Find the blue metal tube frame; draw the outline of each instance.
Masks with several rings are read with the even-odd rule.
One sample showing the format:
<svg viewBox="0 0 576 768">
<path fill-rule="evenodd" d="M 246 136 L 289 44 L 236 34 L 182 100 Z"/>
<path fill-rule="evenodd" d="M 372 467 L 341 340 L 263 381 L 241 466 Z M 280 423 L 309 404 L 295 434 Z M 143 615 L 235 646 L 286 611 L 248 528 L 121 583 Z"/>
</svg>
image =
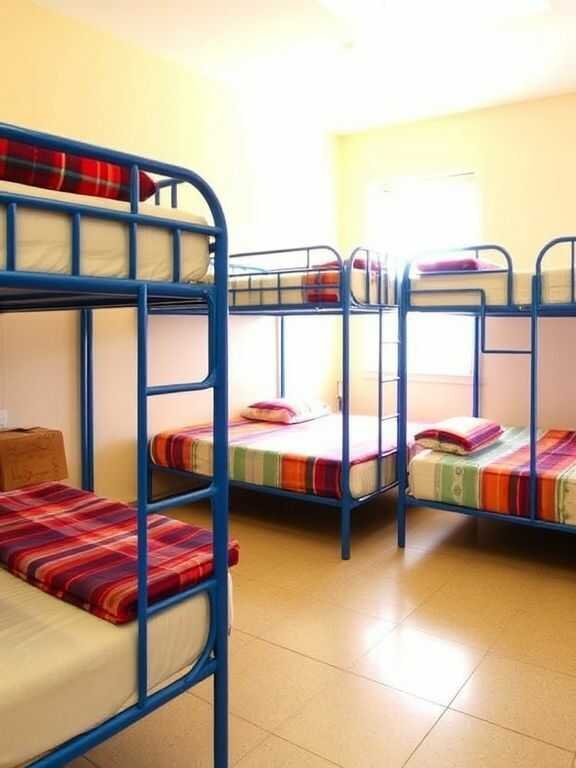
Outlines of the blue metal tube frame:
<svg viewBox="0 0 576 768">
<path fill-rule="evenodd" d="M 441 289 L 412 290 L 410 276 L 411 264 L 407 265 L 403 275 L 400 290 L 400 339 L 401 343 L 400 374 L 401 381 L 399 403 L 400 414 L 398 443 L 399 467 L 398 539 L 400 546 L 404 546 L 406 539 L 406 509 L 410 506 L 421 506 L 452 511 L 480 518 L 503 521 L 545 529 L 576 533 L 576 526 L 538 519 L 539 499 L 538 467 L 539 317 L 576 317 L 575 289 L 576 281 L 576 236 L 565 236 L 552 239 L 542 247 L 537 256 L 535 273 L 532 278 L 531 300 L 529 305 L 515 305 L 513 293 L 514 278 L 511 260 L 505 249 L 494 245 L 484 246 L 484 250 L 495 250 L 504 255 L 507 267 L 507 304 L 499 306 L 487 306 L 485 292 L 479 289 Z M 412 497 L 404 490 L 407 486 L 408 470 L 405 442 L 407 418 L 406 377 L 407 316 L 409 311 L 451 313 L 473 315 L 475 325 L 472 411 L 475 416 L 480 414 L 480 361 L 483 354 L 529 355 L 530 359 L 529 470 L 529 499 L 527 515 L 521 517 Z M 570 246 L 570 299 L 561 303 L 543 301 L 543 265 L 546 257 L 556 246 Z M 486 315 L 497 317 L 524 317 L 530 320 L 530 345 L 528 349 L 489 349 L 486 343 Z M 423 294 L 433 297 L 435 293 L 442 297 L 436 304 L 420 305 L 412 303 L 412 297 Z M 458 304 L 458 295 L 475 294 L 479 304 L 467 305 Z M 452 294 L 456 300 L 454 304 L 446 305 L 446 295 Z M 478 251 L 479 245 L 466 249 L 454 249 L 459 252 L 466 250 Z M 465 281 L 466 274 L 448 271 L 446 274 L 459 274 Z"/>
<path fill-rule="evenodd" d="M 94 390 L 93 327 L 93 309 L 83 309 L 80 313 L 80 377 L 81 437 L 82 483 L 82 489 L 90 491 L 94 491 Z"/>
<path fill-rule="evenodd" d="M 341 482 L 341 557 L 345 560 L 350 559 L 351 551 L 351 525 L 352 497 L 350 489 L 350 320 L 351 262 L 343 263 L 341 279 L 342 325 L 342 459 Z M 381 458 L 377 456 L 378 463 Z"/>
<path fill-rule="evenodd" d="M 0 123 L 0 137 L 115 163 L 131 169 L 130 212 L 11 193 L 0 193 L 0 204 L 6 208 L 7 256 L 5 270 L 0 271 L 0 311 L 41 311 L 49 309 L 80 309 L 80 385 L 82 484 L 86 490 L 94 489 L 94 366 L 92 309 L 98 307 L 131 306 L 137 310 L 138 367 L 137 372 L 138 543 L 137 572 L 138 579 L 137 640 L 138 702 L 87 733 L 80 734 L 31 764 L 36 768 L 59 768 L 208 677 L 213 676 L 215 689 L 214 768 L 228 768 L 227 640 L 228 636 L 228 510 L 227 312 L 227 238 L 225 217 L 216 195 L 202 178 L 187 169 L 67 139 Z M 212 387 L 214 402 L 214 478 L 209 488 L 158 502 L 149 502 L 149 471 L 147 398 L 177 391 L 192 391 Z M 214 576 L 190 589 L 149 606 L 148 602 L 148 556 L 147 535 L 148 515 L 167 507 L 209 497 L 213 510 Z M 147 326 L 150 309 L 164 307 L 166 312 L 180 312 L 193 306 L 208 314 L 210 346 L 210 369 L 205 381 L 173 386 L 149 386 L 147 366 Z M 193 668 L 155 694 L 148 693 L 148 621 L 159 612 L 202 594 L 209 598 L 211 619 L 205 648 Z M 19 272 L 16 232 L 18 211 L 28 207 L 69 215 L 71 224 L 70 274 Z M 84 218 L 95 218 L 125 223 L 129 232 L 129 278 L 100 278 L 82 274 L 81 228 Z M 177 205 L 177 186 L 186 182 L 199 191 L 211 211 L 213 226 L 148 216 L 139 212 L 139 174 L 141 170 L 164 176 L 158 188 L 169 187 L 173 206 Z M 173 282 L 148 282 L 138 279 L 138 226 L 156 226 L 173 234 Z M 180 232 L 196 232 L 210 237 L 215 267 L 214 285 L 180 284 Z"/>
<path fill-rule="evenodd" d="M 287 393 L 286 320 L 287 316 L 337 316 L 342 320 L 342 458 L 341 499 L 287 491 L 283 489 L 232 480 L 229 485 L 272 495 L 335 507 L 340 510 L 341 553 L 342 559 L 349 559 L 351 552 L 351 511 L 397 485 L 396 481 L 382 485 L 381 467 L 383 455 L 377 463 L 377 490 L 357 499 L 350 492 L 350 319 L 352 315 L 377 315 L 382 326 L 382 314 L 396 310 L 396 295 L 390 296 L 387 260 L 363 247 L 356 248 L 345 261 L 333 247 L 324 245 L 312 245 L 303 247 L 231 254 L 231 275 L 241 274 L 248 282 L 247 288 L 230 288 L 231 301 L 230 313 L 278 318 L 278 391 L 281 397 Z M 337 270 L 341 273 L 339 283 L 329 288 L 339 288 L 339 300 L 325 305 L 315 302 L 291 304 L 282 300 L 294 290 L 302 291 L 300 287 L 287 287 L 280 281 L 282 276 L 305 272 L 318 273 Z M 276 283 L 268 290 L 277 292 L 277 303 L 242 306 L 235 306 L 236 294 L 261 290 L 250 281 L 263 275 L 276 275 Z M 351 277 L 355 262 L 364 257 L 365 299 L 371 299 L 370 278 L 373 267 L 379 270 L 376 301 L 361 301 L 353 295 Z M 382 421 L 398 418 L 398 413 L 384 416 L 382 407 L 383 385 L 398 381 L 397 375 L 384 380 L 382 357 L 384 344 L 398 344 L 397 340 L 383 342 L 378 349 L 378 395 L 379 403 L 378 454 L 382 453 Z M 282 255 L 301 255 L 302 265 L 269 270 L 260 265 L 255 266 L 252 260 L 260 258 L 264 264 L 267 258 Z M 199 477 L 192 473 L 155 465 L 153 469 L 190 478 Z M 307 282 L 306 288 L 326 288 L 326 283 Z M 181 310 L 182 314 L 202 314 L 206 309 Z M 330 259 L 334 264 L 330 266 L 317 262 L 321 257 Z M 243 259 L 250 259 L 250 266 L 233 264 Z M 163 314 L 169 310 L 160 309 L 152 310 L 153 314 Z M 395 278 L 394 293 L 398 292 Z"/>
</svg>

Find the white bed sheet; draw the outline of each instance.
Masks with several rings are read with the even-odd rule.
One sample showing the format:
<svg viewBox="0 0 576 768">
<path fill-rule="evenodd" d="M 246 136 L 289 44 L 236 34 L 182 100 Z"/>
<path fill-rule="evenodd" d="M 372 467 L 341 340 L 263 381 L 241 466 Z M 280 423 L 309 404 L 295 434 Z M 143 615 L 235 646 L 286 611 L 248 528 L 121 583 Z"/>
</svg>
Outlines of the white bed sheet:
<svg viewBox="0 0 576 768">
<path fill-rule="evenodd" d="M 320 306 L 329 306 L 334 302 L 324 301 L 310 301 L 310 294 L 316 291 L 325 291 L 329 293 L 339 292 L 339 271 L 323 270 L 316 273 L 300 271 L 280 274 L 280 292 L 278 288 L 278 275 L 273 273 L 264 273 L 250 276 L 234 275 L 230 277 L 229 286 L 230 306 L 256 306 L 281 304 L 286 305 L 297 305 L 307 303 L 313 303 Z M 362 303 L 377 303 L 380 295 L 378 273 L 374 270 L 370 276 L 370 283 L 367 291 L 366 274 L 363 269 L 353 269 L 351 279 L 351 292 L 353 298 Z M 305 277 L 310 274 L 318 276 L 317 283 L 333 278 L 334 284 L 323 283 L 319 288 L 304 284 Z M 388 302 L 393 303 L 395 295 L 393 278 L 389 278 Z M 382 304 L 386 298 L 384 280 L 382 286 Z"/>
<path fill-rule="evenodd" d="M 19 271 L 28 271 L 67 274 L 71 274 L 71 217 L 67 214 L 22 207 L 17 211 L 17 267 Z M 84 217 L 81 226 L 81 274 L 88 276 L 127 278 L 129 273 L 129 228 L 127 224 Z M 172 234 L 166 229 L 141 225 L 138 228 L 138 279 L 154 281 L 172 281 Z M 209 241 L 206 235 L 181 232 L 181 282 L 196 282 L 203 278 L 209 267 Z M 127 202 L 62 193 L 0 181 L 0 191 L 127 212 L 131 209 Z M 142 214 L 190 223 L 206 224 L 205 218 L 180 210 L 158 207 L 150 203 L 142 203 L 139 210 Z M 6 207 L 0 204 L 0 270 L 6 267 Z"/>
<path fill-rule="evenodd" d="M 411 291 L 426 290 L 434 290 L 435 294 L 419 295 L 412 293 L 411 302 L 413 306 L 478 306 L 480 302 L 479 294 L 459 293 L 445 293 L 441 291 L 480 289 L 484 291 L 486 304 L 490 306 L 501 306 L 507 304 L 507 272 L 494 273 L 478 271 L 452 275 L 431 274 L 414 278 L 410 282 Z M 570 268 L 555 268 L 543 270 L 542 291 L 543 303 L 552 304 L 570 302 L 572 274 Z M 532 302 L 532 271 L 514 271 L 513 288 L 513 300 L 515 305 L 526 306 Z"/>
<path fill-rule="evenodd" d="M 43 592 L 0 569 L 0 768 L 11 768 L 27 763 L 69 739 L 95 726 L 136 702 L 137 685 L 136 662 L 137 623 L 115 626 Z M 201 594 L 153 617 L 149 624 L 149 670 L 150 690 L 160 689 L 191 667 L 204 648 L 209 630 L 210 611 L 208 598 Z"/>
</svg>

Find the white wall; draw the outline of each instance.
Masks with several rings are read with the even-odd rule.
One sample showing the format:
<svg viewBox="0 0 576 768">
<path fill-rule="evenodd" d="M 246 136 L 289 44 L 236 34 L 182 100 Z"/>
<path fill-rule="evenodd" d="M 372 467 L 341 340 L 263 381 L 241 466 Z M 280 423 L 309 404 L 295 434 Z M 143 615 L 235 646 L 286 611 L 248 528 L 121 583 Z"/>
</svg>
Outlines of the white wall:
<svg viewBox="0 0 576 768">
<path fill-rule="evenodd" d="M 2 120 L 115 147 L 188 166 L 205 176 L 219 194 L 228 220 L 231 250 L 295 245 L 312 240 L 335 240 L 331 144 L 312 118 L 304 124 L 284 93 L 263 95 L 201 78 L 174 64 L 81 23 L 40 8 L 28 0 L 3 0 L 0 54 L 2 70 L 11 74 L 2 83 Z M 64 429 L 72 481 L 79 480 L 78 365 L 78 317 L 71 312 L 49 315 L 13 315 L 0 318 L 0 407 L 8 409 L 10 425 L 36 424 Z M 96 356 L 96 419 L 97 491 L 129 500 L 135 494 L 135 340 L 133 311 L 99 311 L 95 324 Z M 276 359 L 274 319 L 233 318 L 231 325 L 230 359 L 231 403 L 233 412 L 250 400 L 275 393 Z M 151 381 L 184 381 L 200 377 L 205 357 L 205 326 L 200 319 L 152 318 L 151 323 Z M 207 395 L 165 396 L 151 406 L 151 425 L 154 430 L 210 419 L 210 407 Z M 294 346 L 290 369 L 294 377 L 309 372 L 308 347 L 326 350 L 325 329 L 318 325 L 307 330 L 305 342 Z M 332 397 L 331 364 L 327 357 L 309 385 L 320 396 Z"/>
</svg>

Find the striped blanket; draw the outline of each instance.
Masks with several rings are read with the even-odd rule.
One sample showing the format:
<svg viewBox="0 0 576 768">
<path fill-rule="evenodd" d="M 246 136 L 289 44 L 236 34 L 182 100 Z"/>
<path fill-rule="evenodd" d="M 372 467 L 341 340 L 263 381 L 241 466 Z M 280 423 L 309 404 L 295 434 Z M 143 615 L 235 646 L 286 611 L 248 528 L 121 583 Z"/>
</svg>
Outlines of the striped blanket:
<svg viewBox="0 0 576 768">
<path fill-rule="evenodd" d="M 340 415 L 332 414 L 311 421 L 294 424 L 282 424 L 241 419 L 232 421 L 229 426 L 229 446 L 230 476 L 232 480 L 279 488 L 295 492 L 337 498 L 342 496 L 341 480 L 342 472 L 342 420 Z M 208 476 L 212 475 L 212 425 L 186 427 L 158 434 L 151 442 L 151 455 L 155 464 Z M 361 496 L 376 489 L 376 475 L 378 444 L 376 418 L 367 416 L 353 416 L 350 420 L 351 489 L 354 496 Z M 381 484 L 388 484 L 395 481 L 396 424 L 388 421 L 383 431 Z"/>
<path fill-rule="evenodd" d="M 441 502 L 515 516 L 526 517 L 530 515 L 529 487 L 530 483 L 530 453 L 529 430 L 525 428 L 506 428 L 497 443 L 470 456 L 458 456 L 432 451 L 423 451 L 410 462 L 410 493 L 417 498 Z M 542 520 L 576 525 L 576 432 L 560 430 L 539 430 L 537 446 L 538 456 L 538 483 L 537 517 Z"/>
<path fill-rule="evenodd" d="M 116 624 L 128 622 L 136 617 L 137 591 L 136 561 L 137 557 L 137 522 L 134 508 L 121 502 L 104 499 L 91 493 L 54 482 L 49 482 L 15 491 L 0 494 L 0 562 L 12 573 L 42 590 Z M 184 590 L 208 577 L 213 571 L 212 532 L 160 515 L 149 515 L 148 520 L 148 549 L 149 553 L 148 592 L 150 603 Z M 229 565 L 238 563 L 238 544 L 234 540 L 229 546 Z"/>
</svg>

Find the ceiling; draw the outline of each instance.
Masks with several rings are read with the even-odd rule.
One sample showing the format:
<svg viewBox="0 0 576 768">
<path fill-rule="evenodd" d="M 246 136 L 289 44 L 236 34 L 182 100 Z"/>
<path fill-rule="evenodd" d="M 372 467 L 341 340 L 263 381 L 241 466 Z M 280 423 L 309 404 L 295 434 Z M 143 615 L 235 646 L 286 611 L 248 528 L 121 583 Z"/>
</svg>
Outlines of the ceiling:
<svg viewBox="0 0 576 768">
<path fill-rule="evenodd" d="M 102 27 L 117 35 L 182 62 L 186 66 L 232 84 L 273 104 L 276 99 L 301 109 L 304 119 L 309 108 L 321 113 L 331 130 L 346 131 L 562 92 L 576 90 L 576 0 L 40 0 L 43 5 Z"/>
</svg>

